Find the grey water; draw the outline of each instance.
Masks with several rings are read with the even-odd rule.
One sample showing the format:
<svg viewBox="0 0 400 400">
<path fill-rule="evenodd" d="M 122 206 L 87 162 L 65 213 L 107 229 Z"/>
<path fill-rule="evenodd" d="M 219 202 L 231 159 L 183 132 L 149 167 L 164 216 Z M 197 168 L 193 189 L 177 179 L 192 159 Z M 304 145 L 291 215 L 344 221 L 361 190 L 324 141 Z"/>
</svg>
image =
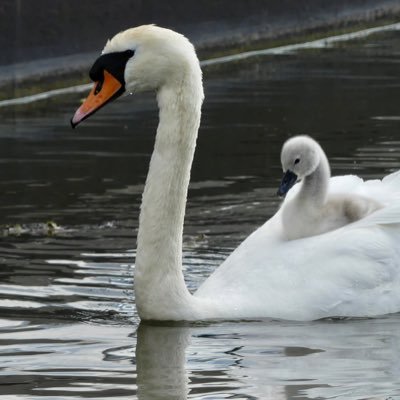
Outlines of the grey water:
<svg viewBox="0 0 400 400">
<path fill-rule="evenodd" d="M 101 399 L 400 399 L 400 315 L 394 315 L 365 319 L 334 319 L 302 323 L 272 320 L 215 322 L 188 324 L 139 324 L 132 287 L 140 200 L 157 124 L 157 110 L 153 95 L 134 95 L 115 102 L 72 131 L 68 122 L 83 96 L 70 94 L 23 106 L 0 108 L 0 400 Z M 299 133 L 313 135 L 325 148 L 332 165 L 333 174 L 355 173 L 366 179 L 378 178 L 400 168 L 400 30 L 378 34 L 323 49 L 301 50 L 287 54 L 266 56 L 205 70 L 205 103 L 191 180 L 184 237 L 184 273 L 190 290 L 194 290 L 242 240 L 275 212 L 280 203 L 275 194 L 281 175 L 279 160 L 280 147 L 287 137 Z"/>
</svg>

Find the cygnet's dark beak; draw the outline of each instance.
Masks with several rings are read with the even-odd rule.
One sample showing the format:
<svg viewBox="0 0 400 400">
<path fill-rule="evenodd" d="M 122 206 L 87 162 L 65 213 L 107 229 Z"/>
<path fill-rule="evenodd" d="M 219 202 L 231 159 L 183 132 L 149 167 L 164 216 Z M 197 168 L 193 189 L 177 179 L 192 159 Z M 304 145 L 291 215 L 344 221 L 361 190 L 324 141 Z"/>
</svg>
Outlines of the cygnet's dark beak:
<svg viewBox="0 0 400 400">
<path fill-rule="evenodd" d="M 297 175 L 293 172 L 289 170 L 287 170 L 284 175 L 280 184 L 279 188 L 277 192 L 277 195 L 282 197 L 286 195 L 289 190 L 293 187 L 297 180 Z"/>
</svg>

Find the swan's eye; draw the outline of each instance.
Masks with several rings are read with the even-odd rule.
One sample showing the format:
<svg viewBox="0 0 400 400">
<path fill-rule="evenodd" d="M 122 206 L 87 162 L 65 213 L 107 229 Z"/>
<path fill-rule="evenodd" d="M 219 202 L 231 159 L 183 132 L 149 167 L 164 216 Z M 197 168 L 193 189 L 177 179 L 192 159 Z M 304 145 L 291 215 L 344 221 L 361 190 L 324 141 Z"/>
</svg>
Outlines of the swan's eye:
<svg viewBox="0 0 400 400">
<path fill-rule="evenodd" d="M 298 158 L 296 159 L 295 159 L 294 163 L 295 165 L 299 163 L 300 161 L 300 159 Z"/>
</svg>

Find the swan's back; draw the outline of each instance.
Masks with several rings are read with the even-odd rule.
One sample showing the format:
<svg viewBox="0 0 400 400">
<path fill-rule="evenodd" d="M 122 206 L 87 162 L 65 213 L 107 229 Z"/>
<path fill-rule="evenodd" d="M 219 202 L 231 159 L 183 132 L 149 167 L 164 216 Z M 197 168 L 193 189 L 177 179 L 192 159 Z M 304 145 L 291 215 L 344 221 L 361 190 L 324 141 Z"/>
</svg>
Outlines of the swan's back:
<svg viewBox="0 0 400 400">
<path fill-rule="evenodd" d="M 332 316 L 371 316 L 395 312 L 400 310 L 400 211 L 400 172 L 387 177 L 382 181 L 365 181 L 353 176 L 336 177 L 330 180 L 329 194 L 341 193 L 346 187 L 352 194 L 367 195 L 380 202 L 386 196 L 386 206 L 361 220 L 325 234 L 297 240 L 289 241 L 282 240 L 282 226 L 280 220 L 280 211 L 245 240 L 198 290 L 195 295 L 201 298 L 213 299 L 223 305 L 220 310 L 222 318 L 225 313 L 232 316 L 232 309 L 238 318 L 269 317 L 286 319 L 309 320 Z"/>
</svg>

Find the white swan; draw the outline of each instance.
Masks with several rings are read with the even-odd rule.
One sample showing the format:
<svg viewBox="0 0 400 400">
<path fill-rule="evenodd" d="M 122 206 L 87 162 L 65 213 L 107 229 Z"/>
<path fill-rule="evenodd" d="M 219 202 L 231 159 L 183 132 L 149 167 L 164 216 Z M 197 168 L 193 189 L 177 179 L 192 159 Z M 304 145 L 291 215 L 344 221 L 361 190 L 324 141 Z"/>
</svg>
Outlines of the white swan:
<svg viewBox="0 0 400 400">
<path fill-rule="evenodd" d="M 321 146 L 309 136 L 296 136 L 286 141 L 282 147 L 281 160 L 284 175 L 278 191 L 278 195 L 285 195 L 299 178 L 302 182 L 297 194 L 291 200 L 284 203 L 282 207 L 282 220 L 284 236 L 290 240 L 311 236 L 324 233 L 358 220 L 383 207 L 376 200 L 355 194 L 350 195 L 346 193 L 327 196 L 330 176 L 330 169 L 328 160 Z"/>
<path fill-rule="evenodd" d="M 201 69 L 193 47 L 185 37 L 170 30 L 152 26 L 142 26 L 119 33 L 106 44 L 102 54 L 93 65 L 89 75 L 95 82 L 94 88 L 71 121 L 74 126 L 113 99 L 124 93 L 152 90 L 156 90 L 160 119 L 144 192 L 140 214 L 134 287 L 138 313 L 142 319 L 167 320 L 185 320 L 271 317 L 298 320 L 309 320 L 331 316 L 368 316 L 400 311 L 400 206 L 388 206 L 355 223 L 328 233 L 304 239 L 289 241 L 283 241 L 279 212 L 245 240 L 201 286 L 194 295 L 190 294 L 185 284 L 182 271 L 182 235 L 186 200 L 191 166 L 199 124 L 203 94 Z M 330 179 L 330 192 L 347 191 L 352 193 L 367 194 L 384 204 L 392 204 L 400 195 L 400 174 L 393 174 L 381 181 L 365 182 L 355 176 Z"/>
</svg>

